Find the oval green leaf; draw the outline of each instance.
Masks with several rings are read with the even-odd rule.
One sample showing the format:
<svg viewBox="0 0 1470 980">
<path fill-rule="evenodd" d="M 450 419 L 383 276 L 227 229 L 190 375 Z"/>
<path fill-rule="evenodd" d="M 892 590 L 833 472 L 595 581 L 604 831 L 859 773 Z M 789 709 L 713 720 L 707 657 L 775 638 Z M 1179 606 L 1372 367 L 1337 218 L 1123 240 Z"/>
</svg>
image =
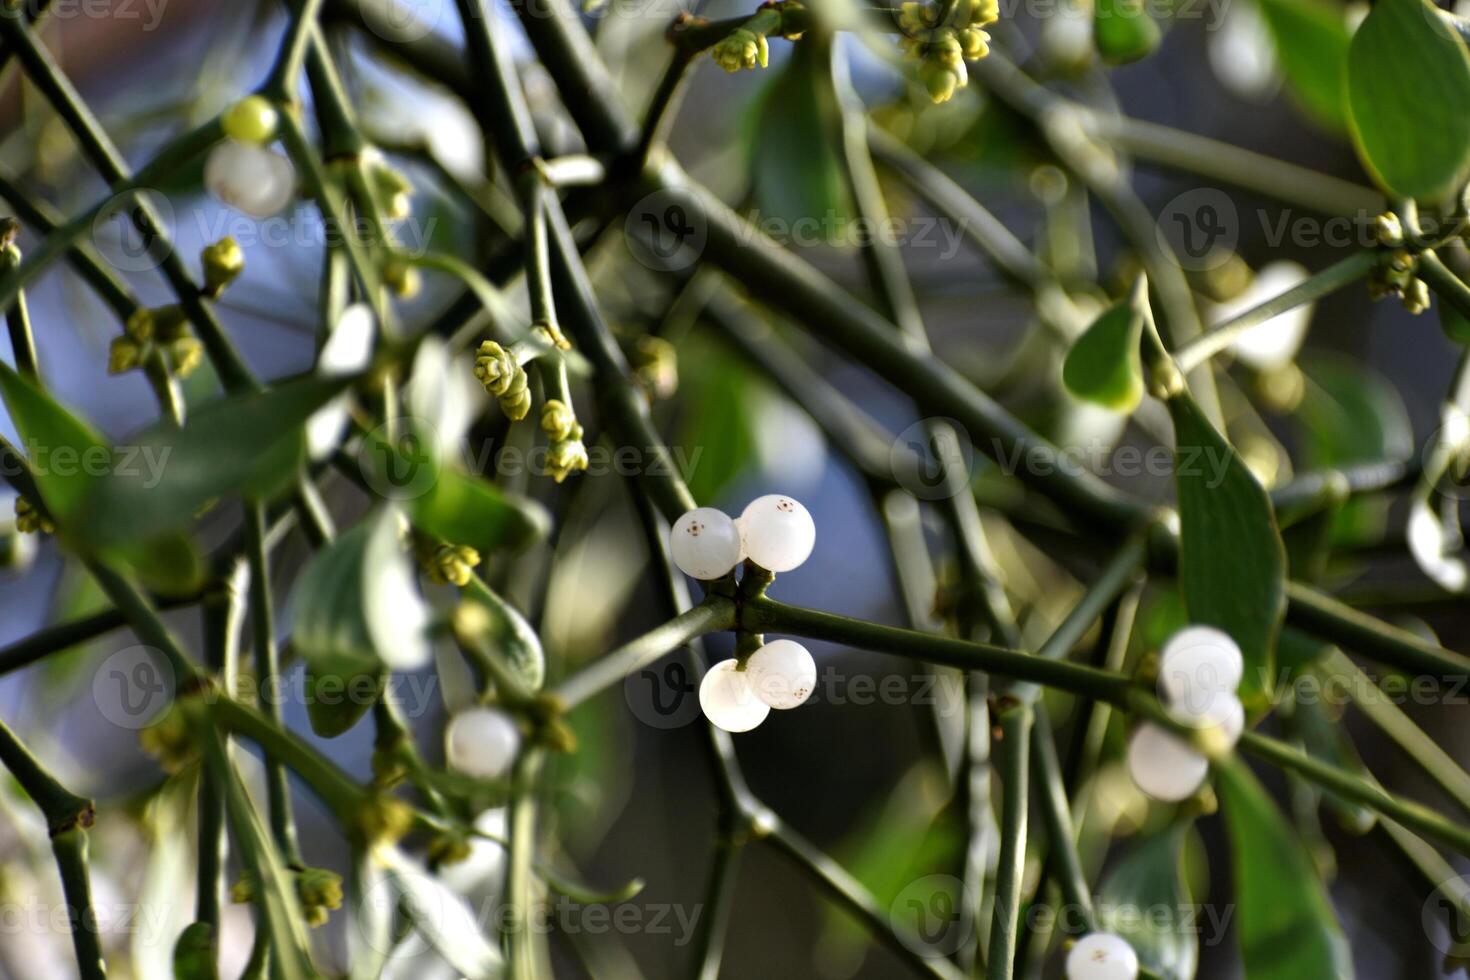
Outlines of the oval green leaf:
<svg viewBox="0 0 1470 980">
<path fill-rule="evenodd" d="M 1256 714 L 1269 708 L 1274 679 L 1276 638 L 1285 609 L 1286 554 L 1269 497 L 1239 455 L 1210 422 L 1186 390 L 1168 400 L 1176 438 L 1175 476 L 1180 519 L 1179 584 L 1191 621 L 1215 626 L 1230 634 L 1241 648 L 1246 666 L 1239 694 L 1248 711 Z"/>
<path fill-rule="evenodd" d="M 1129 413 L 1139 404 L 1145 391 L 1139 347 L 1143 322 L 1140 311 L 1134 303 L 1122 302 L 1107 310 L 1074 342 L 1065 359 L 1062 372 L 1064 384 L 1077 397 L 1120 413 Z"/>
<path fill-rule="evenodd" d="M 1181 823 L 1137 843 L 1110 873 L 1098 891 L 1100 926 L 1125 938 L 1138 954 L 1141 963 L 1164 980 L 1193 980 L 1198 960 L 1197 924 L 1188 919 L 1190 900 L 1182 872 L 1183 848 L 1189 825 Z"/>
<path fill-rule="evenodd" d="M 1318 0 L 1259 0 L 1262 13 L 1291 93 L 1314 120 L 1336 131 L 1347 130 L 1347 115 L 1344 102 L 1343 82 L 1351 36 L 1341 7 Z"/>
<path fill-rule="evenodd" d="M 183 526 L 203 507 L 219 497 L 237 493 L 267 498 L 294 475 L 303 458 L 305 421 L 351 381 L 347 378 L 305 377 L 265 390 L 231 396 L 212 402 L 193 414 L 185 427 L 162 423 L 142 432 L 125 447 L 134 464 L 115 468 L 93 486 L 78 516 L 78 531 L 97 543 L 119 544 Z"/>
<path fill-rule="evenodd" d="M 475 636 L 463 638 L 470 641 L 474 649 L 497 660 L 499 668 L 512 674 L 530 691 L 539 690 L 545 679 L 545 656 L 541 641 L 535 630 L 520 612 L 494 592 L 478 576 L 473 576 L 462 591 L 466 600 L 474 603 L 486 614 L 475 621 L 479 628 Z"/>
<path fill-rule="evenodd" d="M 1217 768 L 1216 783 L 1230 838 L 1235 900 L 1238 908 L 1236 927 L 1246 975 L 1253 980 L 1298 980 L 1309 977 L 1325 980 L 1349 980 L 1354 974 L 1347 944 L 1310 857 L 1273 802 L 1243 762 L 1233 758 Z"/>
<path fill-rule="evenodd" d="M 1094 42 L 1100 58 L 1109 64 L 1120 65 L 1140 60 L 1158 47 L 1161 39 L 1161 30 L 1141 0 L 1097 0 L 1094 10 Z"/>
<path fill-rule="evenodd" d="M 1347 81 L 1348 106 L 1353 140 L 1366 169 L 1386 190 L 1401 197 L 1439 200 L 1455 192 L 1470 173 L 1470 58 L 1463 40 L 1449 27 L 1440 11 L 1426 0 L 1378 0 L 1354 36 L 1349 49 Z"/>
</svg>

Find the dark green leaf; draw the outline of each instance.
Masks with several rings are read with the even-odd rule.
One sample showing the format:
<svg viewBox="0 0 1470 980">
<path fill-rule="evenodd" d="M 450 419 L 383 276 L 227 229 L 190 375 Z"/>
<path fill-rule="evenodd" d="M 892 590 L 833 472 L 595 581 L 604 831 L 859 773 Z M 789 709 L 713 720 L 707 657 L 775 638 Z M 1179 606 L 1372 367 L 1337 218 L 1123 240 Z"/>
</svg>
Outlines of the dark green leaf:
<svg viewBox="0 0 1470 980">
<path fill-rule="evenodd" d="M 413 574 L 398 542 L 398 515 L 385 508 L 345 533 L 315 556 L 303 572 L 293 594 L 294 627 L 293 644 L 305 662 L 309 687 L 308 711 L 314 732 L 329 737 L 349 729 L 375 701 L 383 675 L 389 667 L 415 668 L 427 660 L 428 652 L 422 629 L 427 613 L 413 583 Z"/>
<path fill-rule="evenodd" d="M 411 519 L 421 530 L 454 544 L 468 545 L 487 555 L 502 549 L 520 550 L 544 537 L 550 528 L 550 516 L 537 501 L 506 492 L 484 479 L 443 466 L 429 492 L 411 502 Z"/>
<path fill-rule="evenodd" d="M 465 638 L 471 640 L 474 648 L 495 659 L 500 669 L 510 672 L 530 691 L 537 691 L 545 680 L 545 657 L 539 636 L 520 612 L 487 587 L 477 576 L 463 590 L 464 598 L 484 611 L 485 616 L 476 620 L 479 630 L 476 636 Z"/>
<path fill-rule="evenodd" d="M 1309 754 L 1371 782 L 1372 778 L 1358 754 L 1340 718 L 1330 717 L 1326 706 L 1318 699 L 1304 700 L 1294 704 L 1290 721 L 1292 730 Z M 1347 799 L 1325 789 L 1321 794 L 1325 805 L 1333 811 L 1340 825 L 1351 833 L 1364 834 L 1371 830 L 1377 822 L 1377 813 L 1361 804 Z"/>
<path fill-rule="evenodd" d="M 746 127 L 750 144 L 752 188 L 761 217 L 779 221 L 788 226 L 802 218 L 819 220 L 817 235 L 825 241 L 833 238 L 848 219 L 850 208 L 837 142 L 822 136 L 830 130 L 836 107 L 831 101 L 832 86 L 817 75 L 826 70 L 819 45 L 792 45 L 790 59 L 774 75 L 752 107 Z"/>
<path fill-rule="evenodd" d="M 310 415 L 343 389 L 350 379 L 306 377 L 267 390 L 234 395 L 211 403 L 193 414 L 182 429 L 164 422 L 130 440 L 128 450 L 141 465 L 116 468 L 94 486 L 79 516 L 79 530 L 98 543 L 122 543 L 186 525 L 200 509 L 219 497 L 238 493 L 266 497 L 290 478 L 302 461 L 304 424 Z"/>
<path fill-rule="evenodd" d="M 1133 303 L 1122 302 L 1107 310 L 1074 342 L 1066 357 L 1063 367 L 1063 382 L 1074 395 L 1117 412 L 1131 413 L 1142 399 L 1144 388 L 1139 344 L 1143 322 L 1140 311 Z"/>
<path fill-rule="evenodd" d="M 1302 842 L 1289 827 L 1276 806 L 1245 765 L 1236 758 L 1217 766 L 1216 785 L 1229 831 L 1238 915 L 1236 924 L 1246 975 L 1253 980 L 1329 980 L 1354 976 L 1349 951 L 1328 898 Z"/>
<path fill-rule="evenodd" d="M 185 595 L 197 587 L 203 570 L 191 541 L 181 533 L 155 529 L 129 536 L 125 542 L 110 542 L 106 536 L 92 533 L 85 518 L 89 500 L 106 480 L 121 472 L 155 473 L 157 469 L 146 456 L 129 447 L 113 450 L 101 435 L 31 382 L 0 362 L 0 393 L 24 445 L 20 448 L 32 458 L 32 469 L 44 506 L 57 523 L 60 535 L 79 552 L 122 561 L 132 566 L 149 587 L 165 595 Z"/>
<path fill-rule="evenodd" d="M 1197 923 L 1185 919 L 1191 902 L 1182 872 L 1183 847 L 1189 824 L 1179 824 L 1137 843 L 1126 857 L 1115 866 L 1099 889 L 1097 902 L 1101 927 L 1126 938 L 1137 953 L 1141 963 L 1166 980 L 1192 980 L 1198 961 Z"/>
<path fill-rule="evenodd" d="M 1191 621 L 1217 626 L 1231 635 L 1242 650 L 1246 667 L 1240 695 L 1249 712 L 1266 710 L 1273 682 L 1276 638 L 1285 607 L 1286 556 L 1269 498 L 1233 447 L 1216 430 L 1187 391 L 1168 400 L 1176 436 L 1176 481 L 1181 528 L 1178 578 Z"/>
<path fill-rule="evenodd" d="M 1357 149 L 1365 167 L 1384 188 L 1397 196 L 1438 200 L 1458 190 L 1470 172 L 1470 56 L 1462 39 L 1448 25 L 1442 13 L 1426 0 L 1378 0 L 1352 39 L 1348 61 L 1347 88 L 1351 129 Z"/>
<path fill-rule="evenodd" d="M 1341 7 L 1318 0 L 1258 0 L 1289 88 L 1313 119 L 1339 132 L 1348 127 L 1342 87 L 1351 36 Z"/>
<path fill-rule="evenodd" d="M 725 348 L 713 347 L 701 334 L 695 333 L 680 353 L 680 392 L 684 406 L 674 441 L 693 464 L 686 476 L 691 492 L 698 501 L 713 501 L 749 465 L 757 451 L 758 437 L 755 428 L 760 412 L 760 399 L 766 394 L 748 368 Z"/>
</svg>

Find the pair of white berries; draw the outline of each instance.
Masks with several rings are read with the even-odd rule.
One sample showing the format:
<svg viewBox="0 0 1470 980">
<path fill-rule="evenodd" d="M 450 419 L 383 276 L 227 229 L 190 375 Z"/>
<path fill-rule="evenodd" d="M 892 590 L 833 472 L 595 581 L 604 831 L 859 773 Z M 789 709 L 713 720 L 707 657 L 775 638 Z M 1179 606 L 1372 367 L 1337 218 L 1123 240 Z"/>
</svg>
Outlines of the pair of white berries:
<svg viewBox="0 0 1470 980">
<path fill-rule="evenodd" d="M 779 573 L 797 569 L 809 556 L 815 543 L 815 527 L 812 517 L 804 506 L 789 496 L 773 494 L 757 498 L 746 507 L 739 518 L 732 518 L 716 508 L 702 507 L 687 512 L 678 519 L 671 530 L 670 543 L 673 561 L 686 574 L 701 581 L 721 578 L 747 558 L 766 570 Z"/>
<path fill-rule="evenodd" d="M 704 677 L 699 690 L 701 708 L 709 722 L 733 734 L 750 730 L 764 721 L 772 708 L 783 710 L 798 707 L 810 697 L 816 682 L 816 665 L 809 651 L 802 645 L 791 640 L 779 639 L 765 644 L 750 655 L 743 670 L 736 659 L 727 659 L 713 666 Z"/>
<path fill-rule="evenodd" d="M 1136 980 L 1139 974 L 1139 961 L 1135 951 L 1127 941 L 1115 934 L 1103 932 L 1094 932 L 1080 938 L 1069 951 L 1066 962 L 1067 980 Z"/>
<path fill-rule="evenodd" d="M 1158 682 L 1159 698 L 1172 719 L 1187 727 L 1213 730 L 1222 747 L 1233 747 L 1244 730 L 1245 712 L 1236 692 L 1243 676 L 1243 659 L 1240 649 L 1229 635 L 1213 627 L 1196 625 L 1178 631 L 1163 645 Z M 1131 778 L 1141 791 L 1162 802 L 1179 802 L 1196 793 L 1208 774 L 1209 759 L 1183 738 L 1163 726 L 1146 722 L 1135 731 L 1128 744 L 1127 763 Z"/>
</svg>

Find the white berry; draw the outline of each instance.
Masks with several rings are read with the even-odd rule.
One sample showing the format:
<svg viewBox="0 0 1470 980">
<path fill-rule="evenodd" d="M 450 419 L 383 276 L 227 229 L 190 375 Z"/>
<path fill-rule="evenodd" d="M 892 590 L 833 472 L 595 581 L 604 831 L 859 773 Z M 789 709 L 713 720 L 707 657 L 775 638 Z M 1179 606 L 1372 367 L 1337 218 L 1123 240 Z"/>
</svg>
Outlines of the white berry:
<svg viewBox="0 0 1470 980">
<path fill-rule="evenodd" d="M 295 173 L 289 161 L 278 153 L 262 146 L 228 139 L 214 146 L 207 159 L 204 171 L 204 184 L 211 194 L 224 203 L 254 217 L 263 218 L 273 216 L 288 205 L 295 193 Z"/>
<path fill-rule="evenodd" d="M 709 721 L 718 727 L 733 733 L 751 730 L 765 720 L 771 708 L 757 697 L 750 680 L 748 671 L 740 671 L 736 660 L 728 659 L 713 666 L 706 674 L 701 683 L 699 694 L 701 708 Z"/>
<path fill-rule="evenodd" d="M 696 579 L 709 580 L 720 578 L 730 572 L 742 559 L 741 535 L 733 519 L 716 508 L 702 507 L 686 512 L 676 521 L 671 530 L 670 545 L 674 563 L 686 574 Z"/>
<path fill-rule="evenodd" d="M 746 557 L 770 572 L 786 572 L 798 567 L 809 557 L 815 542 L 815 526 L 811 515 L 803 505 L 788 496 L 773 494 L 757 498 L 744 509 L 739 521 Z"/>
<path fill-rule="evenodd" d="M 446 757 L 451 768 L 477 778 L 494 779 L 505 775 L 509 770 L 520 745 L 520 733 L 514 721 L 502 711 L 484 707 L 474 707 L 456 714 L 451 720 L 446 731 Z"/>
<path fill-rule="evenodd" d="M 790 640 L 778 639 L 765 644 L 752 654 L 746 664 L 749 681 L 759 699 L 772 708 L 791 709 L 803 704 L 812 693 L 816 680 L 816 664 L 805 646 Z"/>
<path fill-rule="evenodd" d="M 1216 729 L 1219 739 L 1224 747 L 1234 748 L 1245 728 L 1245 712 L 1242 702 L 1232 694 L 1220 694 L 1211 707 L 1211 712 L 1205 727 Z"/>
<path fill-rule="evenodd" d="M 1160 657 L 1159 686 L 1161 700 L 1186 717 L 1217 718 L 1222 709 L 1216 706 L 1221 694 L 1235 694 L 1243 676 L 1243 658 L 1239 647 L 1229 635 L 1213 626 L 1193 625 L 1178 631 L 1165 643 Z"/>
<path fill-rule="evenodd" d="M 1112 933 L 1094 932 L 1080 938 L 1068 953 L 1066 964 L 1067 980 L 1136 980 L 1139 973 L 1139 962 L 1136 953 L 1129 943 L 1121 937 Z"/>
<path fill-rule="evenodd" d="M 1133 734 L 1128 744 L 1127 763 L 1130 776 L 1137 787 L 1151 797 L 1164 802 L 1179 802 L 1193 795 L 1203 783 L 1208 771 L 1208 760 L 1179 736 L 1156 724 L 1144 723 Z"/>
</svg>

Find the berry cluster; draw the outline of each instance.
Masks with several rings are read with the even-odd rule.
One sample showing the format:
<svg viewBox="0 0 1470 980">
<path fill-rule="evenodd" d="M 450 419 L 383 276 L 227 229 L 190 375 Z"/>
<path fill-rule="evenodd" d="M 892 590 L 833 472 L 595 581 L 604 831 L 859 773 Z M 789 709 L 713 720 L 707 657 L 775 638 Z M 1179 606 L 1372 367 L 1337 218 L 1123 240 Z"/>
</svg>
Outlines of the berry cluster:
<svg viewBox="0 0 1470 980">
<path fill-rule="evenodd" d="M 1230 636 L 1213 627 L 1194 625 L 1176 632 L 1165 644 L 1161 654 L 1158 684 L 1160 699 L 1170 716 L 1181 725 L 1205 731 L 1213 748 L 1223 751 L 1233 747 L 1244 729 L 1245 712 L 1236 692 L 1243 675 L 1243 654 Z M 1135 731 L 1129 742 L 1127 757 L 1129 772 L 1135 784 L 1148 795 L 1164 802 L 1179 802 L 1196 793 L 1208 774 L 1209 758 L 1175 733 L 1158 724 L 1144 723 Z"/>
<path fill-rule="evenodd" d="M 920 61 L 919 75 L 933 101 L 938 104 L 948 101 L 957 89 L 967 86 L 968 78 L 965 62 L 979 60 L 989 53 L 990 36 L 983 28 L 999 18 L 998 0 L 959 0 L 952 14 L 945 18 L 940 6 L 911 0 L 902 4 L 899 10 L 898 23 L 904 35 L 899 44 L 906 55 Z"/>
<path fill-rule="evenodd" d="M 773 494 L 756 498 L 734 519 L 714 507 L 697 508 L 682 515 L 671 530 L 671 551 L 676 565 L 689 576 L 706 581 L 724 578 L 745 560 L 772 573 L 791 571 L 807 560 L 815 544 L 815 525 L 806 507 L 787 495 Z M 807 649 L 794 641 L 782 639 L 765 643 L 745 657 L 728 659 L 711 667 L 702 682 L 699 693 L 701 707 L 710 722 L 729 732 L 744 732 L 758 726 L 773 709 L 792 709 L 807 701 L 816 683 L 816 664 Z"/>
<path fill-rule="evenodd" d="M 789 496 L 774 494 L 757 498 L 746 507 L 739 518 L 733 519 L 717 508 L 703 507 L 688 511 L 676 521 L 671 531 L 670 542 L 673 561 L 687 575 L 703 581 L 718 579 L 732 572 L 740 562 L 747 559 L 765 570 L 776 573 L 790 571 L 800 566 L 809 556 L 815 543 L 815 526 L 807 508 Z"/>
<path fill-rule="evenodd" d="M 1139 974 L 1139 961 L 1136 953 L 1128 942 L 1116 934 L 1101 932 L 1094 932 L 1080 938 L 1069 951 L 1066 962 L 1067 980 L 1136 980 Z"/>
<path fill-rule="evenodd" d="M 736 658 L 727 659 L 715 665 L 706 673 L 699 690 L 700 705 L 707 719 L 719 728 L 736 733 L 751 730 L 764 721 L 771 709 L 786 710 L 800 706 L 809 698 L 816 684 L 816 665 L 809 651 L 802 645 L 791 640 L 779 639 L 764 644 L 754 651 L 743 664 Z"/>
</svg>

